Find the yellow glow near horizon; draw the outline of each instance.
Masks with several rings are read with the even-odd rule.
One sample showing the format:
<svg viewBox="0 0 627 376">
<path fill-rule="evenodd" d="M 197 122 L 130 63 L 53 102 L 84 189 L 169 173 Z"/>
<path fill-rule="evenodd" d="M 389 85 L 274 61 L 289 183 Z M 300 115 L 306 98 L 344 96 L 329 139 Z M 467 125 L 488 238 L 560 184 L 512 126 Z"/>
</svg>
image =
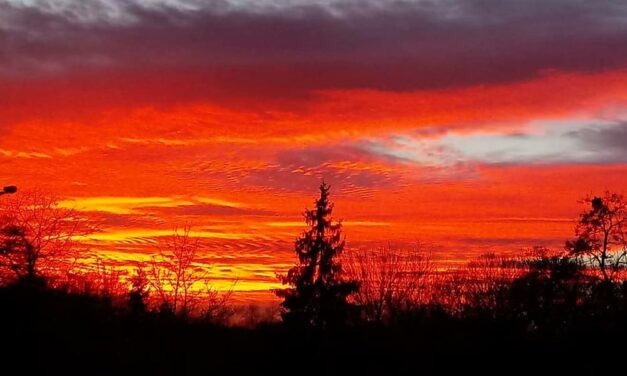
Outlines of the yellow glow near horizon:
<svg viewBox="0 0 627 376">
<path fill-rule="evenodd" d="M 90 197 L 66 199 L 59 202 L 60 207 L 75 209 L 81 211 L 98 211 L 107 212 L 115 214 L 129 214 L 137 212 L 142 208 L 154 207 L 165 208 L 172 207 L 189 206 L 197 204 L 206 204 L 229 207 L 241 208 L 246 206 L 243 204 L 216 198 L 202 197 L 195 197 L 185 198 L 181 196 L 175 197 L 135 197 L 113 196 L 101 196 L 99 197 Z"/>
</svg>

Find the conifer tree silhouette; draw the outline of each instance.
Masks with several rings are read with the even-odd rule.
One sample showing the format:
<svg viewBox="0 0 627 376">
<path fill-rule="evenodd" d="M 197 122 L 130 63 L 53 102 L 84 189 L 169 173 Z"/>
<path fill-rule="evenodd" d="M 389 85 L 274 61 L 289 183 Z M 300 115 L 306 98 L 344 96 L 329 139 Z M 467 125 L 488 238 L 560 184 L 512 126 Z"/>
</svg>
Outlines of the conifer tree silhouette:
<svg viewBox="0 0 627 376">
<path fill-rule="evenodd" d="M 333 205 L 329 200 L 330 186 L 323 182 L 319 187 L 320 196 L 315 202 L 315 209 L 304 211 L 305 220 L 309 228 L 295 241 L 295 251 L 298 257 L 298 263 L 288 271 L 287 275 L 281 277 L 283 284 L 289 284 L 291 288 L 276 291 L 277 295 L 285 300 L 282 303 L 282 318 L 285 323 L 304 324 L 312 327 L 324 329 L 345 324 L 349 319 L 354 307 L 347 301 L 347 297 L 358 289 L 357 281 L 344 280 L 342 273 L 342 267 L 338 259 L 344 248 L 345 241 L 341 231 L 342 227 L 341 222 L 333 222 L 332 215 Z"/>
</svg>

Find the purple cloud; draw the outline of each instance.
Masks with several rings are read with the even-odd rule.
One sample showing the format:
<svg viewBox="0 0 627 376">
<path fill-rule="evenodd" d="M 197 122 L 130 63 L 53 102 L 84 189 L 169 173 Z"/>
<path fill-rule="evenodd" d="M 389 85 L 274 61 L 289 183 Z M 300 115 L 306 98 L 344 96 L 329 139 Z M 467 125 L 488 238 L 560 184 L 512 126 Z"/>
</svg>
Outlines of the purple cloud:
<svg viewBox="0 0 627 376">
<path fill-rule="evenodd" d="M 8 1 L 0 4 L 0 77 L 10 80 L 38 77 L 88 77 L 92 74 L 105 72 L 117 79 L 116 83 L 132 87 L 136 80 L 148 80 L 163 93 L 145 92 L 147 97 L 166 95 L 169 87 L 178 86 L 177 95 L 184 93 L 191 97 L 218 95 L 222 97 L 271 94 L 289 96 L 302 95 L 317 89 L 372 88 L 398 91 L 511 81 L 532 78 L 544 70 L 593 71 L 622 67 L 627 63 L 627 24 L 623 21 L 627 13 L 625 2 L 608 0 L 589 2 L 562 0 L 539 1 L 531 0 L 448 0 L 433 2 L 391 1 L 383 4 L 375 1 L 342 1 L 319 3 L 296 2 L 289 6 L 240 4 L 226 1 L 193 1 L 155 5 L 140 1 L 125 1 L 115 5 L 105 2 L 80 2 L 76 0 L 66 7 L 20 6 Z M 162 77 L 164 71 L 185 78 L 185 84 Z"/>
</svg>

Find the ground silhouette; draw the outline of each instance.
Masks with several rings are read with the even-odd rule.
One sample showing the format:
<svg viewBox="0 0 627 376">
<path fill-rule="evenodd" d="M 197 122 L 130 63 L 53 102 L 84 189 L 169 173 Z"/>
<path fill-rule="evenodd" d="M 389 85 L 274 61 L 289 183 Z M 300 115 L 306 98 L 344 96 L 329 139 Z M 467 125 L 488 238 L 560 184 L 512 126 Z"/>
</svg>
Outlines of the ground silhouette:
<svg viewBox="0 0 627 376">
<path fill-rule="evenodd" d="M 627 282 L 620 264 L 613 264 L 611 274 L 602 273 L 601 266 L 568 247 L 560 251 L 537 247 L 523 254 L 512 256 L 483 255 L 457 271 L 437 272 L 422 253 L 397 251 L 390 257 L 340 258 L 344 245 L 340 224 L 333 222 L 328 185 L 322 184 L 315 208 L 304 213 L 309 227 L 295 242 L 298 263 L 284 279 L 290 286 L 283 293 L 283 321 L 249 323 L 246 327 L 232 326 L 226 321 L 222 304 L 212 306 L 217 310 L 194 315 L 152 303 L 149 276 L 140 267 L 124 291 L 115 293 L 107 289 L 79 288 L 68 279 L 65 284 L 42 273 L 17 273 L 6 269 L 0 288 L 0 320 L 4 345 L 0 356 L 4 369 L 30 374 L 137 374 L 178 375 L 260 373 L 286 374 L 339 373 L 379 374 L 392 372 L 400 374 L 439 374 L 451 372 L 492 374 L 517 373 L 596 374 L 621 371 L 627 331 Z M 13 243 L 15 235 L 11 222 L 4 225 L 1 252 L 23 252 L 22 245 Z M 382 290 L 379 301 L 350 293 L 363 286 Z M 591 213 L 597 217 L 605 202 L 592 201 Z M 624 251 L 613 237 L 615 252 Z M 372 303 L 385 308 L 372 311 Z M 19 233 L 20 240 L 28 241 L 26 234 Z M 357 260 L 358 265 L 341 265 Z"/>
</svg>

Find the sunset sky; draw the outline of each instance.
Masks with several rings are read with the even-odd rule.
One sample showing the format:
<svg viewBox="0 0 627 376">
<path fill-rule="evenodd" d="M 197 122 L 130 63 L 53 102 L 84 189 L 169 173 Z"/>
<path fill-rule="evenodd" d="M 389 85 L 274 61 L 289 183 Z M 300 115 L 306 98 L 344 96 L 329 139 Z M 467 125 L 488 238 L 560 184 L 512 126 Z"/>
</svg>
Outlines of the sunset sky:
<svg viewBox="0 0 627 376">
<path fill-rule="evenodd" d="M 157 239 L 188 223 L 194 235 L 203 238 L 202 260 L 212 264 L 211 274 L 222 287 L 237 279 L 237 290 L 263 290 L 279 286 L 275 274 L 294 263 L 293 241 L 303 228 L 302 210 L 311 206 L 322 178 L 331 185 L 336 218 L 344 220 L 348 247 L 373 247 L 390 242 L 402 246 L 425 242 L 441 262 L 462 262 L 487 251 L 514 252 L 536 245 L 559 247 L 572 235 L 582 196 L 607 190 L 625 192 L 627 185 L 627 2 L 604 0 L 432 0 L 428 1 L 284 0 L 0 0 L 0 185 L 15 184 L 21 190 L 42 189 L 60 196 L 62 206 L 75 208 L 99 223 L 102 230 L 92 237 L 93 251 L 112 265 L 130 265 L 155 253 Z"/>
</svg>

